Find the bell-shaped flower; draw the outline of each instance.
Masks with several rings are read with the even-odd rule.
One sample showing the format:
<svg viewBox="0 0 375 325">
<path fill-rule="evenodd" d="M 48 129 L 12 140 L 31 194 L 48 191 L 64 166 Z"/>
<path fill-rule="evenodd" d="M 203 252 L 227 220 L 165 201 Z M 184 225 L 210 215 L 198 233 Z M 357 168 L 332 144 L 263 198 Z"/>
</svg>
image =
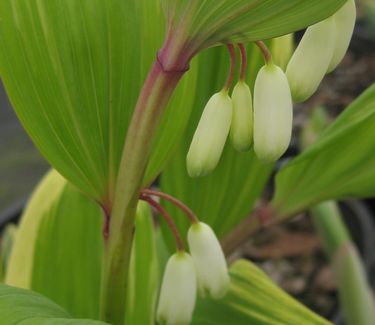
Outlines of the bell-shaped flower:
<svg viewBox="0 0 375 325">
<path fill-rule="evenodd" d="M 325 75 L 331 62 L 335 45 L 336 33 L 335 19 L 331 17 L 327 19 L 309 27 L 306 31 L 302 39 L 294 53 L 287 67 L 286 73 L 290 86 L 294 102 L 300 102 L 304 101 L 314 94 Z"/>
<path fill-rule="evenodd" d="M 196 301 L 197 281 L 195 267 L 192 257 L 187 253 L 183 252 L 179 252 L 170 257 L 167 263 L 163 278 L 157 311 L 157 320 L 159 324 L 172 325 L 185 325 L 190 324 Z"/>
<path fill-rule="evenodd" d="M 202 295 L 208 294 L 213 298 L 218 299 L 224 296 L 228 290 L 230 282 L 226 260 L 218 239 L 212 229 L 205 223 L 200 222 L 191 226 L 188 232 L 188 241 L 190 250 L 196 269 L 199 289 Z"/>
<path fill-rule="evenodd" d="M 232 117 L 232 101 L 226 91 L 222 91 L 212 96 L 205 107 L 202 115 L 194 135 L 187 157 L 187 168 L 188 172 L 191 177 L 197 177 L 206 175 L 216 167 L 220 159 L 230 128 Z"/>
<path fill-rule="evenodd" d="M 260 160 L 267 162 L 272 162 L 281 157 L 288 147 L 291 139 L 293 112 L 293 107 L 290 89 L 287 78 L 282 70 L 272 63 L 269 63 L 260 70 L 256 79 L 254 93 L 254 149 L 257 156 Z"/>
<path fill-rule="evenodd" d="M 248 85 L 243 81 L 239 81 L 235 87 L 232 94 L 233 108 L 233 113 L 231 126 L 230 137 L 232 143 L 235 149 L 239 151 L 246 151 L 250 149 L 252 145 L 253 139 L 253 110 L 252 97 L 250 89 Z"/>
<path fill-rule="evenodd" d="M 332 58 L 329 66 L 328 71 L 329 72 L 333 71 L 342 60 L 347 52 L 353 34 L 356 18 L 356 6 L 354 0 L 348 0 L 340 10 L 335 13 L 333 17 L 336 25 L 336 36 L 335 45 Z"/>
</svg>

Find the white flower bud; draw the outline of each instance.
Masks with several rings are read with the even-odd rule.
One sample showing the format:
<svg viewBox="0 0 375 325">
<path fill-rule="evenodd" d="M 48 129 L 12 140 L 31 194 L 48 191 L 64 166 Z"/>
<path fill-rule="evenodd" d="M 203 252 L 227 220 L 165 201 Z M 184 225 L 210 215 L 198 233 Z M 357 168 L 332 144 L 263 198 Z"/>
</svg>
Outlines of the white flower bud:
<svg viewBox="0 0 375 325">
<path fill-rule="evenodd" d="M 188 172 L 191 177 L 197 177 L 206 175 L 216 167 L 220 159 L 230 128 L 232 116 L 232 101 L 226 91 L 222 91 L 212 96 L 205 107 L 192 141 L 187 157 L 187 168 Z"/>
<path fill-rule="evenodd" d="M 253 139 L 253 110 L 252 97 L 250 89 L 247 84 L 243 81 L 239 81 L 235 87 L 232 94 L 233 108 L 233 112 L 231 128 L 230 135 L 231 141 L 235 149 L 239 151 L 246 151 L 250 149 L 252 145 Z"/>
<path fill-rule="evenodd" d="M 179 252 L 170 257 L 167 263 L 163 278 L 159 300 L 157 311 L 157 320 L 159 324 L 172 325 L 185 325 L 190 324 L 196 301 L 197 281 L 194 263 L 190 255 L 184 252 Z"/>
<path fill-rule="evenodd" d="M 309 27 L 306 31 L 302 39 L 292 57 L 287 67 L 286 73 L 292 93 L 293 99 L 296 103 L 304 101 L 314 94 L 325 75 L 331 62 L 335 45 L 336 29 L 334 19 L 331 17 L 327 19 Z"/>
<path fill-rule="evenodd" d="M 353 34 L 356 18 L 356 8 L 354 0 L 348 0 L 344 5 L 339 11 L 335 13 L 333 17 L 336 25 L 336 38 L 335 45 L 332 58 L 329 66 L 328 71 L 329 72 L 333 71 L 343 59 L 347 51 Z"/>
<path fill-rule="evenodd" d="M 257 156 L 260 160 L 267 162 L 272 162 L 281 157 L 288 147 L 291 139 L 293 112 L 293 105 L 288 81 L 284 73 L 280 68 L 273 64 L 268 64 L 259 71 L 255 84 L 254 97 L 254 149 Z"/>
<path fill-rule="evenodd" d="M 212 229 L 206 224 L 200 222 L 191 226 L 188 232 L 188 241 L 192 257 L 196 268 L 198 281 L 198 286 L 202 294 L 208 293 L 212 297 L 218 299 L 224 296 L 228 290 L 230 281 L 225 257 L 218 240 Z"/>
</svg>

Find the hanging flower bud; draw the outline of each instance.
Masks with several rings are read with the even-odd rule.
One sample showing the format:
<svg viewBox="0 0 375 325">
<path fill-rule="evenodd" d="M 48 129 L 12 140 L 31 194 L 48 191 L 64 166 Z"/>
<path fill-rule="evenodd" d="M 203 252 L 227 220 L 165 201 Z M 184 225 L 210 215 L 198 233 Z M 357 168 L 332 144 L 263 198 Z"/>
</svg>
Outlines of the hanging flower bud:
<svg viewBox="0 0 375 325">
<path fill-rule="evenodd" d="M 254 149 L 257 156 L 260 160 L 267 162 L 272 162 L 281 157 L 288 147 L 291 139 L 293 111 L 292 99 L 288 81 L 284 73 L 280 68 L 270 62 L 260 70 L 255 83 L 254 98 Z"/>
<path fill-rule="evenodd" d="M 192 141 L 187 157 L 187 168 L 188 172 L 191 177 L 197 177 L 206 175 L 216 167 L 220 159 L 230 128 L 232 116 L 232 101 L 226 91 L 222 91 L 212 96 L 205 107 Z"/>
<path fill-rule="evenodd" d="M 178 324 L 185 325 L 189 324 L 191 320 L 195 305 L 196 298 L 197 284 L 196 273 L 193 260 L 190 255 L 184 252 L 179 252 L 170 257 L 167 263 L 162 283 L 157 312 L 157 320 L 159 324 L 172 325 Z"/>
<path fill-rule="evenodd" d="M 239 81 L 235 87 L 232 94 L 233 108 L 233 112 L 230 136 L 232 143 L 235 149 L 239 151 L 246 151 L 250 149 L 253 141 L 253 112 L 252 97 L 250 89 L 247 84 L 243 81 Z"/>
<path fill-rule="evenodd" d="M 202 294 L 208 293 L 212 297 L 217 299 L 223 297 L 226 293 L 229 287 L 229 281 L 230 283 L 225 257 L 218 240 L 212 229 L 205 223 L 200 222 L 191 226 L 188 232 L 188 241 L 192 257 L 196 268 L 198 281 L 198 286 Z"/>
<path fill-rule="evenodd" d="M 348 0 L 344 5 L 339 11 L 335 13 L 333 17 L 336 25 L 336 38 L 335 45 L 332 58 L 327 72 L 332 72 L 338 65 L 344 57 L 347 51 L 353 34 L 356 18 L 356 8 L 354 0 Z"/>
<path fill-rule="evenodd" d="M 309 27 L 306 31 L 301 41 L 293 55 L 287 67 L 286 73 L 292 93 L 293 99 L 296 102 L 300 102 L 304 101 L 314 94 L 325 75 L 332 59 L 335 43 L 335 37 L 336 33 L 335 26 L 335 20 L 331 17 L 327 19 Z"/>
</svg>

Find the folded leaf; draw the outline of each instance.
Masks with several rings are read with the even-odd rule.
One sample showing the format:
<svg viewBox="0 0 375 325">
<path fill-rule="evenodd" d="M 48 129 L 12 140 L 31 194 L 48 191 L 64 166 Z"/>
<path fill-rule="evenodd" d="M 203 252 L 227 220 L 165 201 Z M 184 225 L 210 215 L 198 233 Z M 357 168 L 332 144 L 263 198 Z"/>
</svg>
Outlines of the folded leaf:
<svg viewBox="0 0 375 325">
<path fill-rule="evenodd" d="M 102 212 L 98 205 L 79 192 L 55 171 L 51 171 L 45 177 L 32 197 L 21 220 L 11 257 L 6 279 L 7 284 L 34 290 L 48 297 L 63 307 L 75 317 L 81 317 L 97 319 L 99 315 L 99 298 L 101 267 L 102 239 Z M 130 274 L 130 283 L 127 318 L 131 324 L 153 324 L 158 280 L 158 267 L 156 257 L 153 220 L 150 209 L 145 203 L 141 203 L 137 211 L 136 228 Z"/>
<path fill-rule="evenodd" d="M 24 212 L 20 222 L 14 244 L 9 261 L 5 282 L 10 285 L 25 288 L 30 288 L 32 279 L 33 258 L 35 250 L 35 243 L 37 239 L 40 224 L 45 214 L 49 211 L 51 207 L 59 198 L 66 184 L 65 179 L 55 171 L 51 171 L 45 176 L 37 187 Z"/>
<path fill-rule="evenodd" d="M 83 319 L 74 319 L 60 307 L 46 298 L 34 292 L 5 285 L 0 285 L 0 317 L 2 325 L 14 325 L 18 324 L 33 325 L 105 325 L 106 323 L 98 321 Z"/>
<path fill-rule="evenodd" d="M 15 286 L 34 290 L 52 299 L 76 317 L 98 318 L 102 239 L 101 231 L 102 223 L 102 213 L 98 205 L 79 192 L 55 171 L 50 171 L 40 184 L 31 199 L 22 217 L 6 276 L 6 283 Z"/>
<path fill-rule="evenodd" d="M 192 324 L 201 325 L 216 325 L 227 324 L 246 325 L 251 324 L 258 325 L 306 324 L 330 324 L 329 322 L 311 311 L 298 302 L 273 283 L 269 277 L 258 268 L 252 264 L 244 260 L 240 260 L 233 264 L 230 270 L 231 282 L 229 293 L 222 300 L 201 299 L 198 301 Z"/>
<path fill-rule="evenodd" d="M 261 1 L 253 0 L 215 0 L 195 1 L 183 0 L 177 2 L 173 0 L 162 0 L 165 10 L 172 29 L 181 26 L 185 27 L 183 31 L 187 30 L 186 37 L 191 40 L 192 47 L 205 48 L 215 45 L 230 42 L 247 42 L 268 39 L 293 32 L 315 23 L 328 17 L 338 10 L 345 2 L 345 0 L 291 0 L 287 1 L 281 0 L 265 0 Z"/>
<path fill-rule="evenodd" d="M 375 84 L 367 90 L 340 115 L 336 120 L 320 137 L 315 143 L 300 155 L 287 164 L 278 174 L 276 178 L 276 190 L 272 205 L 276 213 L 280 217 L 294 214 L 322 201 L 333 199 L 341 199 L 345 197 L 371 197 L 375 195 L 375 156 L 374 152 L 375 146 Z"/>
<path fill-rule="evenodd" d="M 164 36 L 164 17 L 158 0 L 145 1 L 93 0 L 39 1 L 5 0 L 0 2 L 0 72 L 8 94 L 19 118 L 36 145 L 51 164 L 63 175 L 82 191 L 104 204 L 110 205 L 126 132 L 142 84 Z M 183 80 L 165 116 L 154 146 L 154 159 L 144 182 L 150 182 L 160 170 L 183 129 L 191 109 L 191 103 L 187 94 L 195 78 L 193 72 Z"/>
</svg>

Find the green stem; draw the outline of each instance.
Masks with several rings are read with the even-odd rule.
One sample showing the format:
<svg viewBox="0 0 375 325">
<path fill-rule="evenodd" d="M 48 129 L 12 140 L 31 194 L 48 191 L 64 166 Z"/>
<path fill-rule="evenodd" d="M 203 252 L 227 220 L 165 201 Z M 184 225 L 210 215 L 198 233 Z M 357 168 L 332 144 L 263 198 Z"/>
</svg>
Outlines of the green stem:
<svg viewBox="0 0 375 325">
<path fill-rule="evenodd" d="M 124 320 L 128 279 L 128 272 L 134 227 L 135 212 L 142 185 L 144 175 L 150 155 L 152 140 L 164 110 L 174 90 L 185 71 L 165 71 L 161 60 L 156 60 L 149 74 L 139 97 L 127 134 L 118 175 L 116 188 L 110 220 L 109 236 L 104 248 L 101 290 L 101 319 L 115 325 L 124 325 Z M 182 66 L 181 61 L 178 66 Z"/>
<path fill-rule="evenodd" d="M 334 201 L 330 201 L 319 204 L 312 209 L 313 219 L 320 235 L 324 246 L 331 261 L 333 269 L 346 322 L 349 325 L 372 325 L 375 318 L 375 313 L 374 302 L 368 282 L 366 273 L 361 259 L 354 244 L 352 242 L 348 231 L 344 223 L 339 209 L 337 205 Z"/>
<path fill-rule="evenodd" d="M 342 245 L 346 243 L 351 242 L 350 236 L 344 223 L 340 212 L 336 203 L 332 201 L 328 201 L 320 204 L 312 208 L 311 210 L 315 226 L 322 240 L 325 249 L 330 259 L 335 253 Z"/>
</svg>

